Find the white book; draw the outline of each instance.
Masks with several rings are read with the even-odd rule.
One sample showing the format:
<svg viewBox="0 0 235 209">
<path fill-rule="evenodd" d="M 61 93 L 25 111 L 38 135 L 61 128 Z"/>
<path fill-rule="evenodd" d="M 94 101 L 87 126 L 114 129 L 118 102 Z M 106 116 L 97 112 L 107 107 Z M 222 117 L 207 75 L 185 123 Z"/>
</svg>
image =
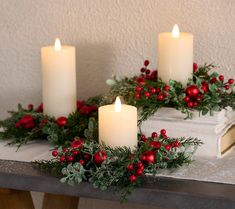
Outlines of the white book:
<svg viewBox="0 0 235 209">
<path fill-rule="evenodd" d="M 185 120 L 185 115 L 179 111 L 173 108 L 161 108 L 151 117 L 147 120 L 143 122 L 142 126 L 142 130 L 144 134 L 149 135 L 154 131 L 160 132 L 161 129 L 167 129 L 167 135 L 171 137 L 196 137 L 202 140 L 204 144 L 200 146 L 196 152 L 196 156 L 211 156 L 222 157 L 235 143 L 235 112 L 231 108 L 223 109 L 222 111 L 214 113 L 213 117 L 208 114 L 204 116 L 199 116 L 198 112 L 194 111 L 192 119 Z"/>
</svg>

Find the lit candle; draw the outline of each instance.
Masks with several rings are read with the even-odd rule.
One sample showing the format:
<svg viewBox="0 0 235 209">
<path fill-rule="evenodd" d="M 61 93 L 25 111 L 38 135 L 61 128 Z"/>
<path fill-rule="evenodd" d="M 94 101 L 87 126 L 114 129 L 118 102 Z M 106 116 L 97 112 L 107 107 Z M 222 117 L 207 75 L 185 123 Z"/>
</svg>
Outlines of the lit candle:
<svg viewBox="0 0 235 209">
<path fill-rule="evenodd" d="M 186 86 L 188 79 L 192 77 L 193 67 L 193 34 L 180 32 L 178 25 L 174 25 L 172 32 L 168 32 L 159 34 L 158 41 L 158 75 L 163 81 L 163 82 L 167 83 L 171 80 L 175 80 L 181 82 L 185 86 Z"/>
<path fill-rule="evenodd" d="M 76 68 L 75 47 L 71 46 L 61 45 L 60 40 L 57 38 L 54 46 L 49 46 L 41 48 L 42 77 L 42 89 L 44 109 L 44 114 L 56 117 L 63 116 L 67 116 L 76 110 Z"/>
<path fill-rule="evenodd" d="M 137 146 L 137 108 L 133 106 L 121 104 L 119 97 L 117 97 L 115 103 L 115 104 L 103 106 L 99 108 L 99 142 L 104 144 L 113 148 L 116 147 L 121 147 L 125 146 L 131 148 L 131 150 L 134 150 L 135 146 Z"/>
</svg>

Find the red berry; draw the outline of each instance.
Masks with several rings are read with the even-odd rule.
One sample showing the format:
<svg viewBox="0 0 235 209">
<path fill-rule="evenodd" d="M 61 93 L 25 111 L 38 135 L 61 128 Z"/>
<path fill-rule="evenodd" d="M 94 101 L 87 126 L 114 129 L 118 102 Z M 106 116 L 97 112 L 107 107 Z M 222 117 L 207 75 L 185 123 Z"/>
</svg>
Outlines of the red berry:
<svg viewBox="0 0 235 209">
<path fill-rule="evenodd" d="M 191 99 L 187 96 L 185 96 L 184 100 L 185 102 L 189 102 L 190 100 Z"/>
<path fill-rule="evenodd" d="M 142 96 L 138 93 L 135 93 L 134 97 L 136 98 L 134 99 L 140 99 L 141 97 Z"/>
<path fill-rule="evenodd" d="M 155 154 L 151 151 L 146 151 L 144 154 L 146 158 L 145 162 L 150 163 L 148 164 L 152 163 L 155 163 L 156 159 L 155 158 Z"/>
<path fill-rule="evenodd" d="M 18 121 L 15 125 L 15 128 L 18 128 L 16 129 L 20 128 L 20 123 Z"/>
<path fill-rule="evenodd" d="M 173 147 L 180 147 L 181 145 L 179 141 L 177 140 L 173 142 Z"/>
<path fill-rule="evenodd" d="M 56 157 L 58 155 L 58 151 L 57 150 L 53 150 L 52 152 L 52 156 Z"/>
<path fill-rule="evenodd" d="M 141 176 L 143 173 L 143 169 L 138 169 L 136 172 L 137 177 L 138 176 Z"/>
<path fill-rule="evenodd" d="M 160 88 L 156 88 L 156 92 L 158 93 L 162 91 L 161 90 Z"/>
<path fill-rule="evenodd" d="M 36 112 L 38 113 L 43 112 L 43 103 L 42 103 L 37 107 Z"/>
<path fill-rule="evenodd" d="M 197 63 L 193 63 L 193 70 L 194 74 L 196 71 L 197 73 L 198 67 Z"/>
<path fill-rule="evenodd" d="M 186 88 L 186 92 L 189 97 L 196 97 L 200 92 L 199 88 L 195 85 L 192 85 Z"/>
<path fill-rule="evenodd" d="M 77 104 L 77 110 L 79 110 L 85 105 L 85 101 L 79 101 L 78 99 Z"/>
<path fill-rule="evenodd" d="M 64 148 L 63 151 L 65 153 L 69 152 L 68 151 L 68 148 Z"/>
<path fill-rule="evenodd" d="M 220 75 L 219 78 L 220 81 L 224 81 L 224 76 L 222 75 Z"/>
<path fill-rule="evenodd" d="M 207 86 L 205 85 L 204 85 L 201 87 L 202 89 L 205 93 L 208 92 L 209 88 L 208 89 L 208 84 Z"/>
<path fill-rule="evenodd" d="M 212 84 L 217 82 L 217 78 L 215 77 L 214 77 L 210 80 L 210 84 L 211 82 Z"/>
<path fill-rule="evenodd" d="M 144 142 L 148 141 L 147 140 L 146 136 L 142 134 L 141 136 L 141 140 Z"/>
<path fill-rule="evenodd" d="M 156 88 L 151 88 L 150 90 L 152 94 L 156 94 L 157 92 Z"/>
<path fill-rule="evenodd" d="M 71 147 L 75 149 L 76 148 L 81 149 L 83 145 L 84 141 L 81 139 L 76 139 L 71 143 Z"/>
<path fill-rule="evenodd" d="M 168 152 L 171 148 L 171 145 L 170 144 L 166 144 L 168 145 L 165 145 L 165 148 Z"/>
<path fill-rule="evenodd" d="M 140 69 L 141 73 L 144 73 L 146 69 L 144 68 L 142 68 Z"/>
<path fill-rule="evenodd" d="M 144 168 L 144 164 L 142 162 L 138 162 L 137 164 L 137 168 L 142 169 Z"/>
<path fill-rule="evenodd" d="M 163 94 L 159 94 L 157 97 L 158 102 L 159 101 L 163 101 L 164 99 L 164 95 Z"/>
<path fill-rule="evenodd" d="M 84 155 L 83 153 L 83 158 L 85 161 L 89 161 L 91 157 L 91 155 L 86 153 Z"/>
<path fill-rule="evenodd" d="M 191 101 L 187 103 L 187 106 L 190 108 L 194 107 L 193 106 L 193 101 L 192 103 Z"/>
<path fill-rule="evenodd" d="M 81 159 L 79 162 L 81 165 L 85 165 L 85 161 Z"/>
<path fill-rule="evenodd" d="M 146 81 L 145 82 L 145 78 L 141 77 L 138 77 L 136 80 L 136 82 L 140 84 L 141 85 L 145 85 Z"/>
<path fill-rule="evenodd" d="M 146 92 L 144 93 L 146 98 L 149 98 L 150 97 L 150 93 L 148 92 Z"/>
<path fill-rule="evenodd" d="M 146 66 L 146 68 L 149 64 L 150 63 L 149 60 L 145 60 L 144 62 L 144 66 Z"/>
<path fill-rule="evenodd" d="M 140 92 L 142 91 L 142 87 L 141 86 L 137 86 L 135 90 L 135 91 Z"/>
<path fill-rule="evenodd" d="M 130 181 L 133 182 L 137 181 L 136 180 L 136 176 L 135 175 L 131 175 L 130 177 Z"/>
<path fill-rule="evenodd" d="M 144 155 L 143 154 L 140 158 L 140 160 L 144 162 L 145 160 L 146 162 L 146 156 Z"/>
<path fill-rule="evenodd" d="M 34 106 L 33 104 L 28 104 L 28 110 L 31 110 L 29 111 L 33 110 Z"/>
<path fill-rule="evenodd" d="M 234 82 L 234 79 L 229 79 L 228 82 L 231 86 Z"/>
<path fill-rule="evenodd" d="M 229 91 L 230 87 L 229 85 L 225 85 L 224 87 L 227 91 L 228 89 Z"/>
<path fill-rule="evenodd" d="M 128 171 L 132 171 L 134 169 L 134 165 L 132 163 L 127 166 Z"/>
<path fill-rule="evenodd" d="M 79 154 L 78 150 L 72 150 L 73 155 L 78 155 Z"/>
<path fill-rule="evenodd" d="M 96 152 L 93 159 L 94 163 L 98 166 L 102 164 L 105 159 L 106 161 L 107 157 L 107 156 L 105 152 L 101 150 L 101 151 Z"/>
<path fill-rule="evenodd" d="M 198 106 L 198 102 L 194 101 L 196 102 L 193 102 L 193 106 L 196 107 Z"/>
<path fill-rule="evenodd" d="M 56 124 L 61 127 L 65 126 L 67 123 L 67 118 L 62 116 L 63 117 L 60 117 L 56 120 Z"/>
<path fill-rule="evenodd" d="M 163 129 L 160 131 L 161 135 L 166 135 L 166 131 L 167 130 Z"/>
<path fill-rule="evenodd" d="M 157 149 L 161 148 L 161 142 L 156 141 L 152 141 L 149 143 L 152 148 L 157 148 Z"/>
<path fill-rule="evenodd" d="M 153 137 L 151 138 L 157 138 L 158 134 L 155 132 L 153 132 L 151 136 Z"/>
<path fill-rule="evenodd" d="M 147 68 L 145 72 L 147 76 L 148 75 L 149 75 L 151 71 L 148 69 Z M 150 79 L 150 75 L 149 77 L 145 77 L 148 79 Z"/>
<path fill-rule="evenodd" d="M 60 158 L 60 162 L 65 162 L 66 160 L 65 156 L 61 156 Z"/>
<path fill-rule="evenodd" d="M 67 155 L 67 160 L 68 162 L 72 162 L 74 158 L 72 157 L 74 156 L 69 155 L 68 157 Z"/>
<path fill-rule="evenodd" d="M 166 85 L 164 88 L 165 91 L 169 91 L 170 90 L 170 86 Z"/>
<path fill-rule="evenodd" d="M 199 103 L 203 98 L 203 96 L 202 95 L 198 95 L 200 96 L 196 97 L 196 99 Z"/>
</svg>

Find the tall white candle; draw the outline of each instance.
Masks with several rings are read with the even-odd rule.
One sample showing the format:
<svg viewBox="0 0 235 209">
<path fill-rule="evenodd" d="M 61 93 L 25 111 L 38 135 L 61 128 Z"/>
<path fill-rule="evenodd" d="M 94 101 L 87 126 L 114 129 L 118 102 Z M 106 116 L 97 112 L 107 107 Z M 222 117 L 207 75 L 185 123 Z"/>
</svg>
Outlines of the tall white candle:
<svg viewBox="0 0 235 209">
<path fill-rule="evenodd" d="M 187 84 L 188 78 L 192 77 L 193 69 L 193 35 L 189 33 L 184 33 L 179 31 L 178 25 L 174 25 L 172 32 L 168 32 L 159 34 L 158 41 L 158 75 L 163 81 L 167 83 L 171 80 L 175 80 L 183 83 L 184 87 Z"/>
<path fill-rule="evenodd" d="M 76 68 L 75 47 L 65 45 L 61 46 L 59 39 L 56 39 L 54 46 L 49 46 L 41 48 L 42 77 L 42 87 L 44 110 L 44 114 L 56 117 L 67 116 L 76 110 Z"/>
<path fill-rule="evenodd" d="M 113 147 L 111 148 L 118 147 L 127 146 L 133 150 L 137 144 L 137 108 L 133 106 L 121 104 L 119 97 L 117 97 L 115 103 L 115 104 L 103 106 L 99 108 L 99 142 L 102 143 L 106 144 L 108 146 Z"/>
</svg>

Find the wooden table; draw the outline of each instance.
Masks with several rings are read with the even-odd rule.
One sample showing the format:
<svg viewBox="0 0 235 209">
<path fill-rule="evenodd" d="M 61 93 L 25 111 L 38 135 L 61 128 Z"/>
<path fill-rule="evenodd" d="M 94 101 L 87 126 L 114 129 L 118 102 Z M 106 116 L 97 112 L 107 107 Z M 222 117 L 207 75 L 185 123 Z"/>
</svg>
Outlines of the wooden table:
<svg viewBox="0 0 235 209">
<path fill-rule="evenodd" d="M 30 162 L 21 162 L 9 160 L 0 160 L 0 188 L 4 188 L 4 190 L 0 190 L 1 193 L 0 198 L 0 209 L 14 209 L 16 208 L 33 209 L 31 198 L 27 191 L 31 191 L 46 192 L 47 194 L 43 204 L 44 209 L 62 208 L 66 209 L 75 208 L 78 202 L 78 197 L 83 197 L 117 201 L 119 201 L 119 195 L 114 193 L 113 189 L 103 192 L 97 189 L 94 189 L 91 184 L 85 182 L 75 186 L 68 186 L 70 185 L 60 183 L 58 178 L 46 174 L 34 168 Z M 129 198 L 129 202 L 175 209 L 235 209 L 235 185 L 189 180 L 159 177 L 146 177 L 146 182 L 143 187 L 137 189 Z M 9 200 L 18 204 L 16 207 L 3 207 L 4 203 L 9 205 Z M 61 202 L 66 203 L 61 206 Z M 54 201 L 50 202 L 52 198 Z M 5 197 L 11 197 L 9 199 Z"/>
</svg>

